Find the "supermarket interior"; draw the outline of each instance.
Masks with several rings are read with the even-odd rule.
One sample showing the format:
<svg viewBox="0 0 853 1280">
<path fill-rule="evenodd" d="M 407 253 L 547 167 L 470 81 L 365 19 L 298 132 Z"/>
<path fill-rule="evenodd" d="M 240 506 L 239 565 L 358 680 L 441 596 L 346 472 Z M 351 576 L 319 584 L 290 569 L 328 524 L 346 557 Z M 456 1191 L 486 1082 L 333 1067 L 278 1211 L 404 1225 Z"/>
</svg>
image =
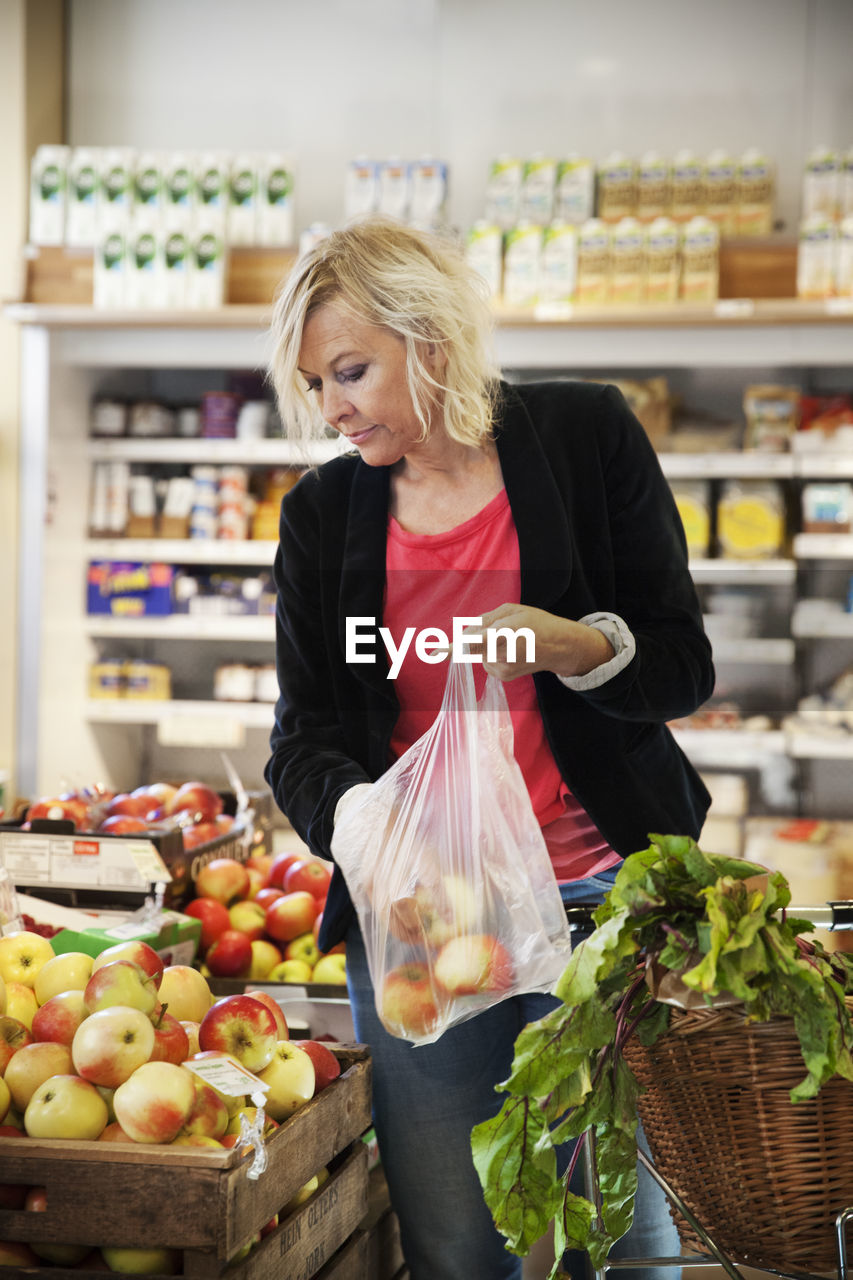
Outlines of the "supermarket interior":
<svg viewBox="0 0 853 1280">
<path fill-rule="evenodd" d="M 715 663 L 713 694 L 689 713 L 666 721 L 712 796 L 698 845 L 782 873 L 797 906 L 853 899 L 853 2 L 851 0 L 3 0 L 0 2 L 0 889 L 15 887 L 29 923 L 70 928 L 67 911 L 186 907 L 207 861 L 258 862 L 253 898 L 275 858 L 310 861 L 265 783 L 278 687 L 274 569 L 282 500 L 308 470 L 342 451 L 332 429 L 308 451 L 287 438 L 269 372 L 273 298 L 299 256 L 362 216 L 377 213 L 451 241 L 478 274 L 492 306 L 494 361 L 511 386 L 545 379 L 617 386 L 652 444 L 684 528 L 690 570 Z M 351 1040 L 343 964 L 278 972 L 304 996 L 292 1025 L 317 1039 Z M 322 1103 L 356 1125 L 337 1148 L 308 1150 L 292 1195 L 370 1124 L 364 1061 L 342 1060 L 348 1083 Z M 245 1204 L 222 1235 L 175 1237 L 188 1276 L 218 1276 L 256 1230 Z M 341 1258 L 331 1276 L 408 1277 L 386 1204 L 383 1235 L 359 1236 L 357 1262 Z M 330 1256 L 355 1247 L 362 1164 L 332 1164 L 342 1206 L 329 1238 L 309 1237 Z M 272 949 L 262 978 L 290 960 L 288 942 L 314 935 L 316 911 L 293 932 L 258 931 Z M 327 1274 L 288 1252 L 290 1271 L 247 1252 L 245 1279 Z M 243 991 L 249 968 L 207 968 L 218 996 Z M 169 1202 L 166 1166 L 152 1166 L 151 1214 Z M 0 1196 L 0 1267 L 17 1219 Z M 201 934 L 168 938 L 175 957 L 196 955 Z M 853 952 L 849 934 L 818 930 L 829 950 Z M 554 1255 L 526 1264 L 526 1280 L 547 1275 Z M 250 892 L 218 885 L 209 895 L 227 903 Z M 42 1229 L 45 1241 L 66 1241 L 62 1226 Z"/>
</svg>

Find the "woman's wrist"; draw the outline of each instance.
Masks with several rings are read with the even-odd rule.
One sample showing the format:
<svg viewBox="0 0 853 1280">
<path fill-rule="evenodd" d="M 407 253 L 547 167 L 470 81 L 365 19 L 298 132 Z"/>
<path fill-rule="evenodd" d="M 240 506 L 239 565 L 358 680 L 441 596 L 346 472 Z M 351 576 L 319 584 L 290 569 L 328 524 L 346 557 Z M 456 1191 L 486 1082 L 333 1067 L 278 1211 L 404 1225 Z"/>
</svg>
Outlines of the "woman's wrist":
<svg viewBox="0 0 853 1280">
<path fill-rule="evenodd" d="M 595 627 L 582 623 L 566 621 L 571 630 L 565 647 L 561 646 L 562 652 L 558 654 L 549 669 L 562 679 L 583 677 L 611 660 L 617 652 L 607 635 Z"/>
</svg>

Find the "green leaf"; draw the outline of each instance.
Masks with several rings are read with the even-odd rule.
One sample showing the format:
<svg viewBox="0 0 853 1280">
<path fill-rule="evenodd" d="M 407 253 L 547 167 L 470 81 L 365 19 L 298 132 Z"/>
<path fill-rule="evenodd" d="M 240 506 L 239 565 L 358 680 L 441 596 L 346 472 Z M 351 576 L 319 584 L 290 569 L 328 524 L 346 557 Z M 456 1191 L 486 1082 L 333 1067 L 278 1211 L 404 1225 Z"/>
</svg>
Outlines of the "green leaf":
<svg viewBox="0 0 853 1280">
<path fill-rule="evenodd" d="M 562 1192 L 561 1183 L 556 1174 L 556 1156 L 551 1148 L 538 1149 L 537 1142 L 546 1126 L 541 1111 L 530 1099 L 507 1098 L 498 1115 L 476 1126 L 472 1132 L 472 1150 L 476 1171 L 483 1187 L 485 1199 L 498 1228 L 506 1238 L 508 1250 L 515 1253 L 526 1253 L 548 1228 L 558 1208 Z"/>
</svg>

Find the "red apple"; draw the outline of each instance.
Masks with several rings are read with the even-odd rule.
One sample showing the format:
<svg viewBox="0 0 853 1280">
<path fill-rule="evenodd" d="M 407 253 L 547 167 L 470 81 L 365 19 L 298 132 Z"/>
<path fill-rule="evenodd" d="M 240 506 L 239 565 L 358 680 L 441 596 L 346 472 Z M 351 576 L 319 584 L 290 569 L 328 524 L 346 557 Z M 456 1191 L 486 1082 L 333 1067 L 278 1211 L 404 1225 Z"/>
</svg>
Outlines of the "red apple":
<svg viewBox="0 0 853 1280">
<path fill-rule="evenodd" d="M 138 1009 L 147 1015 L 151 1014 L 158 1002 L 157 995 L 158 985 L 154 978 L 135 962 L 127 960 L 114 960 L 93 971 L 83 993 L 84 1006 L 89 1014 L 113 1006 L 124 1006 Z"/>
<path fill-rule="evenodd" d="M 29 806 L 26 820 L 30 822 L 41 819 L 73 821 L 76 829 L 84 828 L 86 823 L 87 806 L 69 798 L 51 797 L 42 797 Z"/>
<path fill-rule="evenodd" d="M 91 1246 L 47 1241 L 32 1242 L 31 1248 L 39 1257 L 58 1266 L 75 1267 L 90 1251 Z M 26 1196 L 24 1207 L 27 1212 L 45 1212 L 47 1208 L 47 1189 L 42 1186 L 32 1186 Z"/>
<path fill-rule="evenodd" d="M 293 893 L 285 893 L 267 908 L 266 917 L 266 932 L 278 942 L 288 942 L 301 934 L 311 933 L 314 921 L 318 911 L 316 899 L 307 890 Z"/>
<path fill-rule="evenodd" d="M 229 1112 L 220 1094 L 198 1076 L 193 1075 L 194 1093 L 193 1107 L 181 1131 L 181 1135 L 201 1135 L 218 1139 L 225 1134 L 229 1120 Z"/>
<path fill-rule="evenodd" d="M 102 1132 L 98 1140 L 104 1142 L 116 1142 L 129 1143 L 134 1140 L 125 1131 L 117 1121 L 111 1121 Z"/>
<path fill-rule="evenodd" d="M 116 1117 L 119 1123 L 135 1142 L 156 1143 L 171 1143 L 186 1123 L 192 1111 L 195 1100 L 194 1079 L 192 1073 L 182 1066 L 166 1062 L 145 1062 L 136 1069 L 130 1077 L 116 1089 L 113 1101 Z"/>
<path fill-rule="evenodd" d="M 265 853 L 258 853 L 250 855 L 246 862 L 247 868 L 257 870 L 263 875 L 265 885 L 269 885 L 269 874 L 273 861 L 273 855 Z"/>
<path fill-rule="evenodd" d="M 79 1075 L 94 1084 L 114 1088 L 123 1083 L 141 1065 L 149 1061 L 154 1051 L 155 1034 L 151 1019 L 139 1009 L 118 1005 L 101 1009 L 89 1015 L 80 1025 L 75 1033 L 71 1048 L 74 1068 Z"/>
<path fill-rule="evenodd" d="M 52 1041 L 70 1046 L 77 1028 L 87 1015 L 83 1001 L 83 992 L 79 990 L 68 990 L 57 994 L 45 1002 L 34 1014 L 32 1029 L 33 1038 L 38 1041 Z"/>
<path fill-rule="evenodd" d="M 153 947 L 141 940 L 130 940 L 120 942 L 105 949 L 93 960 L 92 973 L 115 961 L 123 960 L 135 963 L 151 976 L 157 988 L 159 988 L 164 968 L 164 963 L 161 957 Z"/>
<path fill-rule="evenodd" d="M 260 1001 L 271 1011 L 276 1022 L 278 1040 L 289 1040 L 289 1031 L 284 1012 L 269 992 L 259 989 L 247 987 L 244 993 Z"/>
<path fill-rule="evenodd" d="M 227 929 L 231 927 L 229 918 L 228 909 L 223 903 L 213 898 L 205 897 L 198 897 L 191 900 L 182 910 L 184 914 L 201 921 L 200 947 L 204 953 L 220 935 Z"/>
<path fill-rule="evenodd" d="M 13 1055 L 23 1046 L 32 1043 L 34 1038 L 29 1028 L 19 1020 L 9 1015 L 2 1015 L 0 1019 L 0 1074 L 4 1074 Z"/>
<path fill-rule="evenodd" d="M 229 919 L 231 928 L 246 934 L 250 941 L 264 937 L 266 914 L 265 909 L 249 899 L 236 902 L 229 907 Z"/>
<path fill-rule="evenodd" d="M 246 866 L 232 858 L 214 858 L 201 869 L 196 878 L 196 891 L 198 896 L 212 898 L 227 906 L 236 900 L 246 898 L 249 888 L 250 880 Z"/>
<path fill-rule="evenodd" d="M 439 1021 L 439 1008 L 428 965 L 418 962 L 398 966 L 386 975 L 382 988 L 379 1014 L 384 1026 L 393 1035 L 404 1038 L 426 1035 L 436 1029 Z"/>
<path fill-rule="evenodd" d="M 213 822 L 223 810 L 223 800 L 217 792 L 202 782 L 190 781 L 181 786 L 171 800 L 169 807 L 171 814 L 187 811 L 197 816 L 196 821 L 204 821 Z"/>
<path fill-rule="evenodd" d="M 205 962 L 211 974 L 217 977 L 247 977 L 251 969 L 252 957 L 251 939 L 245 934 L 233 929 L 223 932 L 208 950 L 205 956 Z"/>
<path fill-rule="evenodd" d="M 149 795 L 134 793 L 118 793 L 105 805 L 104 814 L 106 818 L 118 815 L 142 818 L 155 804 Z"/>
<path fill-rule="evenodd" d="M 286 892 L 307 891 L 319 900 L 326 900 L 331 879 L 331 867 L 318 859 L 310 858 L 293 863 L 285 872 L 283 886 Z"/>
<path fill-rule="evenodd" d="M 286 872 L 293 863 L 304 860 L 304 854 L 292 852 L 284 852 L 274 856 L 268 870 L 267 882 L 268 886 L 283 888 L 283 882 Z"/>
<path fill-rule="evenodd" d="M 22 1275 L 25 1269 L 38 1267 L 40 1261 L 29 1245 L 20 1242 L 6 1241 L 0 1241 L 0 1267 L 7 1268 L 19 1268 Z"/>
<path fill-rule="evenodd" d="M 148 824 L 142 816 L 115 814 L 104 819 L 97 829 L 99 833 L 117 835 L 138 833 L 148 831 Z"/>
<path fill-rule="evenodd" d="M 168 812 L 172 800 L 177 793 L 178 787 L 165 782 L 157 782 L 135 789 L 130 795 L 135 796 L 144 796 L 148 798 L 152 807 L 157 806 Z"/>
<path fill-rule="evenodd" d="M 260 889 L 255 896 L 254 901 L 266 910 L 271 904 L 284 894 L 284 890 L 280 887 L 272 886 L 268 885 Z"/>
<path fill-rule="evenodd" d="M 292 1042 L 304 1050 L 312 1060 L 314 1066 L 316 1083 L 315 1092 L 319 1092 L 341 1074 L 341 1069 L 339 1060 L 327 1045 L 315 1040 L 296 1040 Z"/>
<path fill-rule="evenodd" d="M 161 1006 L 160 1011 L 151 1016 L 154 1030 L 154 1048 L 150 1057 L 150 1061 L 163 1061 L 180 1064 L 188 1058 L 190 1050 L 189 1037 L 182 1023 L 165 1010 L 165 1006 Z"/>
<path fill-rule="evenodd" d="M 215 1050 L 233 1055 L 251 1072 L 257 1073 L 271 1061 L 277 1041 L 276 1019 L 270 1009 L 255 997 L 244 994 L 228 997 L 212 1006 L 202 1021 L 199 1030 L 200 1051 Z"/>
<path fill-rule="evenodd" d="M 184 850 L 191 850 L 219 838 L 221 833 L 215 824 L 207 821 L 185 825 L 181 828 Z"/>
<path fill-rule="evenodd" d="M 453 938 L 444 944 L 437 956 L 434 968 L 436 982 L 452 996 L 472 995 L 481 992 L 499 992 L 509 990 L 514 978 L 514 969 L 511 958 L 504 947 L 491 935 L 464 935 Z"/>
</svg>

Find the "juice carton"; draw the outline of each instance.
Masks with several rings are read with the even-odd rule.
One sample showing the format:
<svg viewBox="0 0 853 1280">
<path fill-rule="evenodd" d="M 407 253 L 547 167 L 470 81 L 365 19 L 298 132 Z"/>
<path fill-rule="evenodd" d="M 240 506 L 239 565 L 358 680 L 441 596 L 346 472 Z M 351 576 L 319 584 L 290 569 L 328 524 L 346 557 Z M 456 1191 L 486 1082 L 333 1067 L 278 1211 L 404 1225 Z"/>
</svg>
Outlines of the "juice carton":
<svg viewBox="0 0 853 1280">
<path fill-rule="evenodd" d="M 231 245 L 253 245 L 257 240 L 258 204 L 258 170 L 257 157 L 250 153 L 239 153 L 230 157 L 228 172 L 229 209 L 228 218 L 228 240 Z"/>
<path fill-rule="evenodd" d="M 104 308 L 124 307 L 126 299 L 127 260 L 126 228 L 119 224 L 112 227 L 103 227 L 99 230 L 93 258 L 93 302 L 95 307 Z"/>
<path fill-rule="evenodd" d="M 604 222 L 615 223 L 625 217 L 634 216 L 637 202 L 637 170 L 633 160 L 619 152 L 615 152 L 600 164 L 597 173 L 597 217 Z"/>
<path fill-rule="evenodd" d="M 644 247 L 645 235 L 641 223 L 636 218 L 624 218 L 612 228 L 610 239 L 610 301 L 619 304 L 639 304 L 644 300 Z"/>
<path fill-rule="evenodd" d="M 228 158 L 224 153 L 216 152 L 205 152 L 197 157 L 194 176 L 197 215 L 202 219 L 206 228 L 217 224 L 220 236 L 225 234 L 229 204 L 228 176 L 229 164 Z"/>
<path fill-rule="evenodd" d="M 842 160 L 840 183 L 840 202 L 842 218 L 853 216 L 853 147 L 844 153 Z"/>
<path fill-rule="evenodd" d="M 425 229 L 436 229 L 442 226 L 446 218 L 448 191 L 448 166 L 446 162 L 425 157 L 413 162 L 410 166 L 410 202 L 409 217 L 412 225 Z"/>
<path fill-rule="evenodd" d="M 710 302 L 717 298 L 719 287 L 719 231 L 717 225 L 708 217 L 696 217 L 683 227 L 681 241 L 681 259 L 680 296 L 682 300 L 693 302 Z"/>
<path fill-rule="evenodd" d="M 497 225 L 481 220 L 469 228 L 466 237 L 465 255 L 467 261 L 485 280 L 493 299 L 501 295 L 502 275 L 503 234 Z"/>
<path fill-rule="evenodd" d="M 225 292 L 225 249 L 224 230 L 221 218 L 214 216 L 206 219 L 203 214 L 197 218 L 190 240 L 189 269 L 187 287 L 187 305 L 192 308 L 215 308 L 223 305 Z"/>
<path fill-rule="evenodd" d="M 577 256 L 578 230 L 572 224 L 554 221 L 543 229 L 542 251 L 540 269 L 539 301 L 546 303 L 568 304 L 575 300 L 577 285 Z"/>
<path fill-rule="evenodd" d="M 188 283 L 191 263 L 190 236 L 183 217 L 172 215 L 171 224 L 167 217 L 163 234 L 161 267 L 162 305 L 166 308 L 182 308 L 188 306 L 189 287 Z"/>
<path fill-rule="evenodd" d="M 269 152 L 263 154 L 259 161 L 257 234 L 259 244 L 271 246 L 289 246 L 295 244 L 294 205 L 294 174 L 292 159 L 283 152 Z"/>
<path fill-rule="evenodd" d="M 196 162 L 195 157 L 185 152 L 170 152 L 163 157 L 163 183 L 164 213 L 173 228 L 179 222 L 188 230 L 195 203 L 195 178 Z"/>
<path fill-rule="evenodd" d="M 134 206 L 136 210 L 145 214 L 146 220 L 150 226 L 152 220 L 159 221 L 162 216 L 165 204 L 163 185 L 163 158 L 161 154 L 152 151 L 138 152 L 135 158 L 132 178 Z"/>
<path fill-rule="evenodd" d="M 501 155 L 491 163 L 486 186 L 484 220 L 499 226 L 503 231 L 507 231 L 518 222 L 520 215 L 520 203 L 523 172 L 523 162 L 516 157 Z"/>
<path fill-rule="evenodd" d="M 642 222 L 651 222 L 657 217 L 669 215 L 671 204 L 672 169 L 669 161 L 654 152 L 647 152 L 640 159 L 637 171 L 637 193 L 636 218 Z"/>
<path fill-rule="evenodd" d="M 771 160 L 756 149 L 749 149 L 738 161 L 736 172 L 737 235 L 748 236 L 766 236 L 772 231 L 773 219 L 774 172 Z"/>
<path fill-rule="evenodd" d="M 602 219 L 588 219 L 578 230 L 576 299 L 579 304 L 602 305 L 610 300 L 610 229 Z"/>
<path fill-rule="evenodd" d="M 554 217 L 557 161 L 541 154 L 536 154 L 525 162 L 522 174 L 519 220 L 545 227 Z"/>
<path fill-rule="evenodd" d="M 395 158 L 381 162 L 379 172 L 378 195 L 378 210 L 381 214 L 404 221 L 408 219 L 410 202 L 410 175 L 408 162 Z"/>
<path fill-rule="evenodd" d="M 736 208 L 736 160 L 723 149 L 717 149 L 707 157 L 703 172 L 703 201 L 705 216 L 717 225 L 721 237 L 734 235 L 737 227 Z"/>
<path fill-rule="evenodd" d="M 686 222 L 703 212 L 704 188 L 704 167 L 702 162 L 691 150 L 683 149 L 677 153 L 673 160 L 670 216 L 674 222 Z"/>
<path fill-rule="evenodd" d="M 379 163 L 362 156 L 350 162 L 346 174 L 344 200 L 344 216 L 347 221 L 377 211 L 379 202 Z"/>
<path fill-rule="evenodd" d="M 594 215 L 595 207 L 595 167 L 589 159 L 578 157 L 569 157 L 558 164 L 556 181 L 555 204 L 555 220 L 573 225 L 578 226 Z"/>
<path fill-rule="evenodd" d="M 105 148 L 101 150 L 100 197 L 98 207 L 99 230 L 106 233 L 111 229 L 121 226 L 127 228 L 134 206 L 133 176 L 135 159 L 133 151 L 127 148 Z"/>
<path fill-rule="evenodd" d="M 93 248 L 96 242 L 99 198 L 100 149 L 91 147 L 75 147 L 70 153 L 67 176 L 67 197 L 65 243 L 73 247 Z"/>
<path fill-rule="evenodd" d="M 534 305 L 538 299 L 542 241 L 542 227 L 522 223 L 506 232 L 504 246 L 504 262 L 503 295 L 505 303 L 509 306 L 525 307 Z"/>
<path fill-rule="evenodd" d="M 841 220 L 838 228 L 835 293 L 841 297 L 853 297 L 853 214 Z"/>
<path fill-rule="evenodd" d="M 162 264 L 163 245 L 159 218 L 151 211 L 144 215 L 141 211 L 136 214 L 126 233 L 126 279 L 125 302 L 129 307 L 154 307 L 163 305 Z"/>
<path fill-rule="evenodd" d="M 825 146 L 820 146 L 811 152 L 807 160 L 803 174 L 802 195 L 802 215 L 804 219 L 819 215 L 834 221 L 838 218 L 840 210 L 841 184 L 841 158 L 838 153 Z"/>
<path fill-rule="evenodd" d="M 31 243 L 39 245 L 60 245 L 64 242 L 66 215 L 67 175 L 69 159 L 69 147 L 45 144 L 38 147 L 31 162 L 30 181 L 30 211 L 29 236 Z"/>
<path fill-rule="evenodd" d="M 677 225 L 671 218 L 659 218 L 649 225 L 646 230 L 644 250 L 645 298 L 648 303 L 669 303 L 677 300 L 679 284 L 679 233 Z"/>
<path fill-rule="evenodd" d="M 797 257 L 797 293 L 800 298 L 819 299 L 832 296 L 835 288 L 837 233 L 835 224 L 826 216 L 819 214 L 800 221 Z"/>
</svg>

